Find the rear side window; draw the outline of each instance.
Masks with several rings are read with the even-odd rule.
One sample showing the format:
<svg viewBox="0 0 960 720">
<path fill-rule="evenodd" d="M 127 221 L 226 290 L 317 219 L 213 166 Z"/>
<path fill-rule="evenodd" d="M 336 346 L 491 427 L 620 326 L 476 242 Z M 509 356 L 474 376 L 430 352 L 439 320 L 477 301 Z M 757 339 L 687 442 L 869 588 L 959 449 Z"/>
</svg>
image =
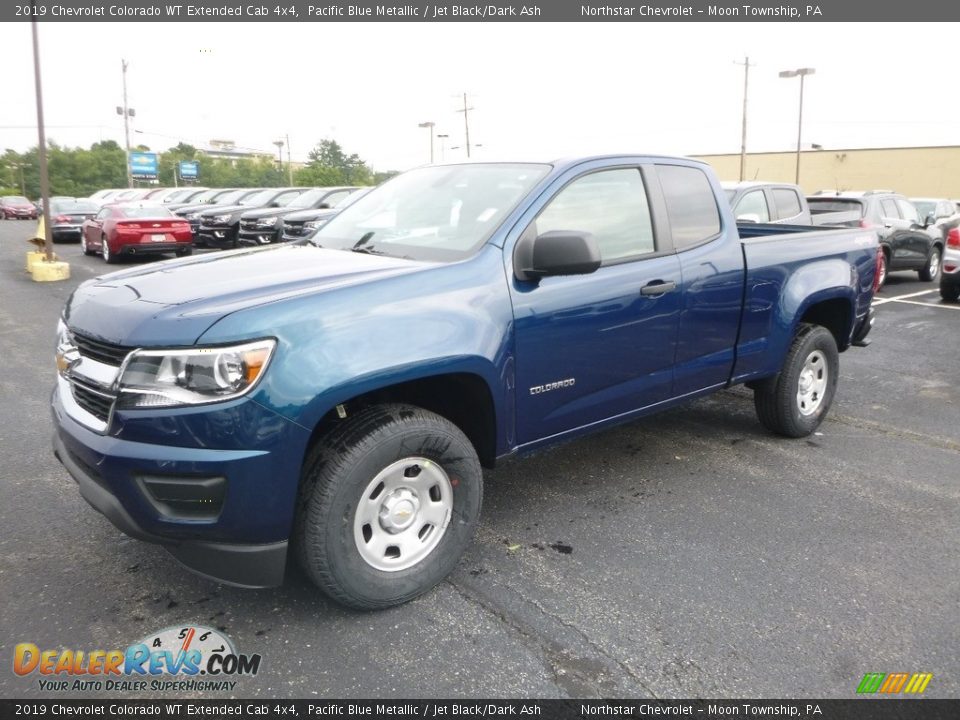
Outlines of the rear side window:
<svg viewBox="0 0 960 720">
<path fill-rule="evenodd" d="M 881 216 L 887 218 L 899 219 L 900 217 L 895 201 L 891 198 L 888 198 L 881 200 Z"/>
<path fill-rule="evenodd" d="M 765 195 L 763 190 L 754 190 L 745 194 L 737 204 L 734 212 L 737 219 L 746 219 L 761 223 L 770 221 L 769 211 Z"/>
<path fill-rule="evenodd" d="M 559 230 L 589 232 L 596 238 L 604 265 L 627 260 L 653 252 L 655 247 L 652 225 L 643 179 L 638 168 L 601 171 L 578 178 L 561 190 L 535 220 L 536 234 Z"/>
<path fill-rule="evenodd" d="M 715 198 L 707 175 L 700 168 L 669 165 L 658 165 L 657 170 L 666 203 L 675 249 L 680 250 L 700 243 L 718 234 L 720 230 L 720 217 Z"/>
<path fill-rule="evenodd" d="M 783 188 L 773 188 L 772 193 L 776 209 L 777 218 L 781 219 L 795 217 L 801 213 L 801 206 L 799 196 L 795 190 Z"/>
<path fill-rule="evenodd" d="M 899 207 L 901 214 L 903 218 L 919 225 L 920 219 L 919 214 L 915 206 L 909 202 L 898 198 L 896 202 Z"/>
</svg>

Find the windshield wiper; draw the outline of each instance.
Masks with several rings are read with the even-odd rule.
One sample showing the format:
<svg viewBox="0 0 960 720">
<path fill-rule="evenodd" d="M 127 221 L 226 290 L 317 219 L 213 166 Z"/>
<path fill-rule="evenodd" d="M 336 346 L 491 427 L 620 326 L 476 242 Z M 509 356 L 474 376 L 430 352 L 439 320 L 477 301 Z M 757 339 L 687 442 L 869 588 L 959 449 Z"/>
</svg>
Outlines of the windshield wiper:
<svg viewBox="0 0 960 720">
<path fill-rule="evenodd" d="M 372 247 L 360 247 L 356 245 L 349 249 L 351 252 L 367 254 L 374 255 L 386 255 L 385 251 L 378 250 Z"/>
<path fill-rule="evenodd" d="M 351 249 L 355 250 L 359 248 L 369 242 L 376 233 L 373 231 L 369 231 L 362 236 L 352 247 Z"/>
</svg>

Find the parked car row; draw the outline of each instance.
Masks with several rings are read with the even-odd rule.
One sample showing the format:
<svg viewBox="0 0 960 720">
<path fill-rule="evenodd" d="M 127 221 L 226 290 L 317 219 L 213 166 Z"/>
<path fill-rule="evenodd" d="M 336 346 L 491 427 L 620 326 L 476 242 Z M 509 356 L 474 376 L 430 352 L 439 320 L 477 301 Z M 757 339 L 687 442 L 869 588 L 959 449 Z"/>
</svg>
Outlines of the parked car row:
<svg viewBox="0 0 960 720">
<path fill-rule="evenodd" d="M 722 184 L 738 223 L 762 223 L 865 228 L 876 232 L 883 252 L 879 269 L 879 286 L 883 286 L 890 271 L 916 271 L 922 281 L 937 281 L 944 267 L 944 249 L 948 241 L 948 233 L 960 226 L 960 209 L 955 201 L 935 198 L 908 198 L 891 190 L 853 191 L 823 190 L 806 198 L 797 185 L 754 181 Z"/>
</svg>

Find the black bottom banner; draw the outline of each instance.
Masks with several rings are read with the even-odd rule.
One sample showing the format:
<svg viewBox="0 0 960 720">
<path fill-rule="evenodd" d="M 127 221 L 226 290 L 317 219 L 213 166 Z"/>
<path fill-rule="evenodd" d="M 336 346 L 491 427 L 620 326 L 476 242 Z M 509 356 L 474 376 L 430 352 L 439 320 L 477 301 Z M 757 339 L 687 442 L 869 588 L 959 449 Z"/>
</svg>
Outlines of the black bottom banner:
<svg viewBox="0 0 960 720">
<path fill-rule="evenodd" d="M 376 719 L 512 717 L 546 719 L 625 717 L 759 718 L 763 717 L 870 720 L 935 720 L 960 718 L 960 700 L 918 699 L 864 699 L 841 700 L 458 700 L 398 700 L 394 701 L 330 700 L 65 700 L 0 700 L 0 720 L 12 718 L 84 718 L 88 717 L 185 719 L 260 718 L 367 718 Z"/>
</svg>

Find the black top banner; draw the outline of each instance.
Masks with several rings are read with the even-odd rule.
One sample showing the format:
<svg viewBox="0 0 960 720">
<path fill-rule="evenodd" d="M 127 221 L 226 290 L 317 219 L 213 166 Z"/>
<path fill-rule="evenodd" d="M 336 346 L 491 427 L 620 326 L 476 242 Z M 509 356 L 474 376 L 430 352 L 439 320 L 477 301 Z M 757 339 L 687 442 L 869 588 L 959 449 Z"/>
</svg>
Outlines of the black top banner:
<svg viewBox="0 0 960 720">
<path fill-rule="evenodd" d="M 660 22 L 938 22 L 960 20 L 960 3 L 945 3 L 941 0 L 913 0 L 909 3 L 892 0 L 816 0 L 772 2 L 761 0 L 743 2 L 732 0 L 654 0 L 650 2 L 597 2 L 593 0 L 541 0 L 537 2 L 485 2 L 434 0 L 417 2 L 358 0 L 287 0 L 253 3 L 230 0 L 198 0 L 191 3 L 171 2 L 91 0 L 13 1 L 0 4 L 0 21 L 106 22 L 202 22 L 219 21 L 242 22 Z"/>
</svg>

